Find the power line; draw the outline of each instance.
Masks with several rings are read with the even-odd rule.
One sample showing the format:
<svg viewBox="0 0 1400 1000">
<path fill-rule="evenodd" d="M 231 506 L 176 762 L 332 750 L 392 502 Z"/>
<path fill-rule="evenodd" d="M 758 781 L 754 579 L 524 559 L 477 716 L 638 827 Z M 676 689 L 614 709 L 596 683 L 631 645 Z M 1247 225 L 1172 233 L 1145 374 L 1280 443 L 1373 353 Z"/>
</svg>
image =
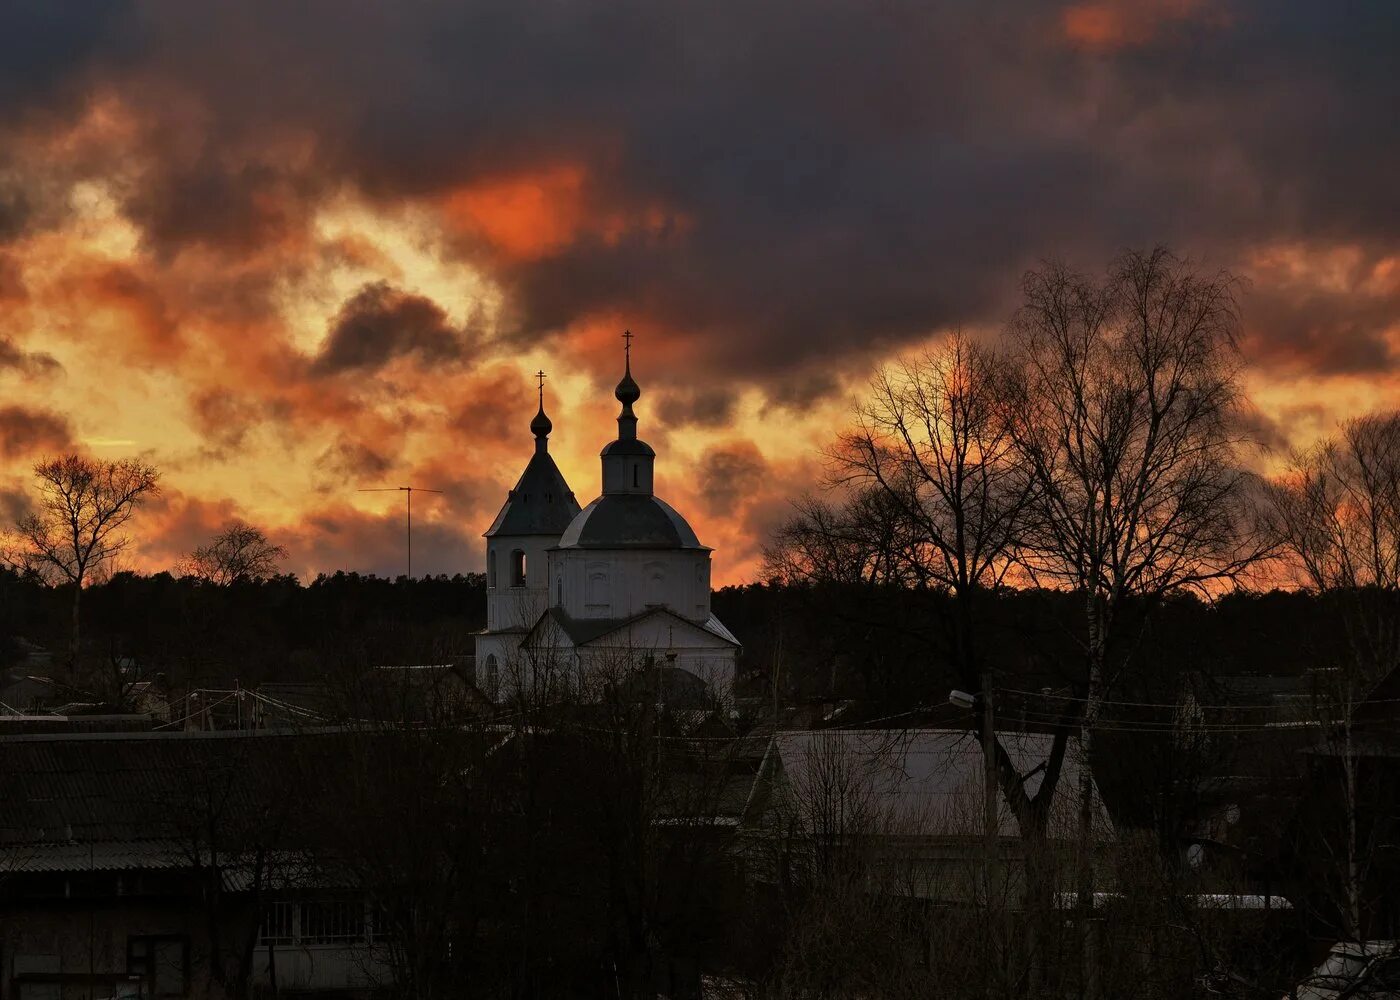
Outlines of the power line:
<svg viewBox="0 0 1400 1000">
<path fill-rule="evenodd" d="M 1057 701 L 1067 701 L 1127 707 L 1158 708 L 1177 710 L 1187 709 L 1194 706 L 1179 702 L 1172 703 L 1158 702 L 1138 702 L 1107 699 L 1095 699 L 1043 691 L 1032 691 L 1008 688 L 996 688 L 995 693 L 1013 694 Z M 1262 704 L 1225 704 L 1211 705 L 1195 702 L 1194 708 L 1205 711 L 1218 710 L 1277 710 L 1288 706 L 1287 702 L 1278 702 Z M 1358 706 L 1362 704 L 1383 704 L 1400 702 L 1400 698 L 1382 699 L 1367 699 L 1359 698 L 1353 703 Z"/>
</svg>

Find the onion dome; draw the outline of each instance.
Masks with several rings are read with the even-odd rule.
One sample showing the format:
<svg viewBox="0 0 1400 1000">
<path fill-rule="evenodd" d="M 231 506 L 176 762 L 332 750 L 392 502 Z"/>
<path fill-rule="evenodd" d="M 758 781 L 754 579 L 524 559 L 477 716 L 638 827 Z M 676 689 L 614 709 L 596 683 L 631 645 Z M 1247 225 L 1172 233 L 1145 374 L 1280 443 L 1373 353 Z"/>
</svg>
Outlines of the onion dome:
<svg viewBox="0 0 1400 1000">
<path fill-rule="evenodd" d="M 544 411 L 541 398 L 539 410 L 531 422 L 530 429 L 537 441 L 544 441 L 552 430 L 552 423 Z"/>
</svg>

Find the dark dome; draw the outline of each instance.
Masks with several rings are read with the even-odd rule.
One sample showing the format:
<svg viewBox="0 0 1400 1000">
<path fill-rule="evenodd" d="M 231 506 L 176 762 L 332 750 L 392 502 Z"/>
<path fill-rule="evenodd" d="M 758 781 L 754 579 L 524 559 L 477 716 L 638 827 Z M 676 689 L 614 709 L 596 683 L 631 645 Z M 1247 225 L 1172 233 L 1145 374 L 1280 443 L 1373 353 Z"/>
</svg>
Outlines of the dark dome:
<svg viewBox="0 0 1400 1000">
<path fill-rule="evenodd" d="M 548 436 L 552 430 L 552 423 L 545 413 L 541 404 L 540 408 L 536 415 L 531 422 L 530 428 L 535 437 L 539 438 Z"/>
<path fill-rule="evenodd" d="M 654 450 L 642 440 L 634 439 L 619 439 L 609 443 L 601 451 L 601 456 L 617 455 L 651 457 L 655 456 Z"/>
<path fill-rule="evenodd" d="M 638 401 L 641 394 L 640 388 L 631 375 L 630 362 L 623 378 L 618 384 L 615 390 L 615 398 L 625 405 L 630 405 Z"/>
<path fill-rule="evenodd" d="M 637 549 L 703 549 L 696 535 L 682 516 L 667 504 L 654 496 L 643 494 L 607 494 L 587 506 L 571 522 L 560 539 L 559 548 Z"/>
</svg>

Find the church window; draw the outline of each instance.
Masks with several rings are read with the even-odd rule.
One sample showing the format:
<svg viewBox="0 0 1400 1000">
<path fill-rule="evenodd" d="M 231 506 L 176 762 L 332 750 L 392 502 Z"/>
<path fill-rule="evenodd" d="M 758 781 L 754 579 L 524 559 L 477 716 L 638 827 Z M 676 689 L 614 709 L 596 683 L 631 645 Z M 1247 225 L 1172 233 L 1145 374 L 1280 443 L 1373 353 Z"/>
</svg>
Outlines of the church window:
<svg viewBox="0 0 1400 1000">
<path fill-rule="evenodd" d="M 633 470 L 633 488 L 639 488 L 639 466 L 634 463 Z"/>
<path fill-rule="evenodd" d="M 497 555 L 494 550 L 488 553 L 488 587 L 494 589 L 497 585 Z"/>
<path fill-rule="evenodd" d="M 491 654 L 486 657 L 486 693 L 490 698 L 495 699 L 498 693 L 499 675 L 498 661 L 495 655 Z"/>
<path fill-rule="evenodd" d="M 587 569 L 587 583 L 585 595 L 587 607 L 594 609 L 602 609 L 607 607 L 609 603 L 607 563 L 590 563 Z"/>
<path fill-rule="evenodd" d="M 562 577 L 556 577 L 556 606 L 562 607 L 563 603 L 563 584 Z"/>
<path fill-rule="evenodd" d="M 511 587 L 526 587 L 526 556 L 523 550 L 517 549 L 511 552 Z"/>
</svg>

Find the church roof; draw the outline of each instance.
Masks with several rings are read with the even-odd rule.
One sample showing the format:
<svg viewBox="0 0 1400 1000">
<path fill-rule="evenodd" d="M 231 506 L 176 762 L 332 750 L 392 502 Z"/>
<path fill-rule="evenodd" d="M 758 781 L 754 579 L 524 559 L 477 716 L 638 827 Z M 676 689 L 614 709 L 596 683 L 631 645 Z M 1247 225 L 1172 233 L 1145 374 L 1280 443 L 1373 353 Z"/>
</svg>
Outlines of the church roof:
<svg viewBox="0 0 1400 1000">
<path fill-rule="evenodd" d="M 530 632 L 535 633 L 545 621 L 552 621 L 568 638 L 575 647 L 584 646 L 654 615 L 668 616 L 691 628 L 703 631 L 737 647 L 741 645 L 729 630 L 712 614 L 702 623 L 687 618 L 664 606 L 654 606 L 626 618 L 575 619 L 558 607 L 548 608 Z"/>
<path fill-rule="evenodd" d="M 679 513 L 663 501 L 651 494 L 606 494 L 591 503 L 573 518 L 560 539 L 559 548 L 620 549 L 704 549 L 691 527 Z"/>
<path fill-rule="evenodd" d="M 566 530 L 581 510 L 559 469 L 547 451 L 537 449 L 485 536 L 547 535 L 557 537 Z"/>
</svg>

